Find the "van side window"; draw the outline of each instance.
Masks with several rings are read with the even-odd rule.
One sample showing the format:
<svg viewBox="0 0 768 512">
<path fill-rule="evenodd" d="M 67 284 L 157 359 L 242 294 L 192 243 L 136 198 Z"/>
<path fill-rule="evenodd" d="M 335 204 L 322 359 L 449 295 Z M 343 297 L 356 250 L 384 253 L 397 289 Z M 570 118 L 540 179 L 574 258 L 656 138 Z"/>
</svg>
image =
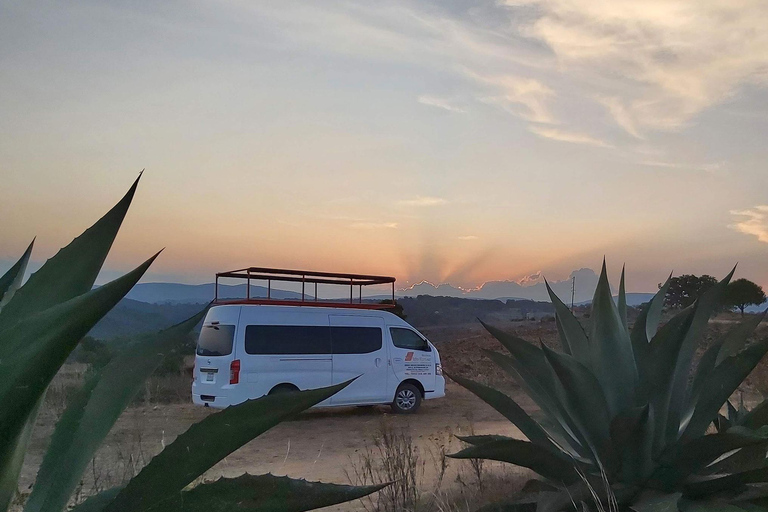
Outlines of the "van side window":
<svg viewBox="0 0 768 512">
<path fill-rule="evenodd" d="M 331 327 L 332 348 L 334 354 L 364 354 L 374 352 L 382 348 L 382 332 L 380 328 L 376 327 L 348 327 Z"/>
<path fill-rule="evenodd" d="M 272 325 L 248 325 L 245 331 L 245 353 L 255 355 L 285 355 L 308 354 L 331 354 L 331 346 L 330 331 L 328 327 L 320 326 L 294 326 Z"/>
<path fill-rule="evenodd" d="M 204 325 L 201 330 L 197 343 L 196 354 L 202 356 L 225 356 L 231 354 L 233 346 L 235 327 L 234 325 Z"/>
<path fill-rule="evenodd" d="M 399 348 L 424 351 L 430 351 L 430 348 L 426 340 L 422 338 L 412 330 L 404 328 L 399 328 L 391 327 L 390 332 L 394 345 Z"/>
</svg>

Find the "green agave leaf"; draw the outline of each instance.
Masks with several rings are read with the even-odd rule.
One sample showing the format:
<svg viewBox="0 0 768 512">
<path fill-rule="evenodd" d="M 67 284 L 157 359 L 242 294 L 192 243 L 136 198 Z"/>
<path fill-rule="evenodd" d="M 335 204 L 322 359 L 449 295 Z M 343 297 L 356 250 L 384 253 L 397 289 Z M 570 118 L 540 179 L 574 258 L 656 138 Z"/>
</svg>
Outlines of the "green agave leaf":
<svg viewBox="0 0 768 512">
<path fill-rule="evenodd" d="M 70 512 L 102 512 L 107 505 L 112 502 L 117 495 L 125 486 L 118 486 L 101 492 L 88 498 L 82 503 L 70 509 Z"/>
<path fill-rule="evenodd" d="M 634 502 L 630 507 L 633 512 L 678 512 L 678 503 L 683 493 L 664 493 L 649 490 L 642 493 Z"/>
<path fill-rule="evenodd" d="M 727 475 L 719 475 L 703 477 L 687 483 L 684 488 L 684 494 L 688 497 L 696 498 L 724 491 L 728 491 L 737 489 L 751 483 L 763 483 L 768 482 L 768 467 L 761 468 Z"/>
<path fill-rule="evenodd" d="M 34 244 L 34 239 L 20 258 L 0 279 L 0 310 L 8 303 L 22 283 Z"/>
<path fill-rule="evenodd" d="M 743 512 L 746 510 L 738 506 L 721 501 L 695 501 L 683 499 L 680 500 L 679 508 L 681 512 Z"/>
<path fill-rule="evenodd" d="M 507 436 L 497 435 L 482 435 L 460 436 L 455 436 L 461 441 L 471 445 L 480 445 L 492 442 L 505 440 L 516 439 Z"/>
<path fill-rule="evenodd" d="M 745 321 L 741 322 L 727 333 L 724 338 L 717 356 L 716 364 L 720 364 L 726 358 L 737 353 L 743 349 L 746 344 L 748 339 L 754 332 L 766 316 L 768 309 L 762 313 L 753 315 Z"/>
<path fill-rule="evenodd" d="M 740 425 L 752 429 L 757 429 L 765 425 L 768 425 L 768 400 L 763 400 L 763 401 L 745 414 L 740 421 Z"/>
<path fill-rule="evenodd" d="M 42 396 L 38 401 L 18 436 L 10 442 L 4 444 L 0 450 L 0 459 L 3 463 L 0 466 L 0 510 L 4 511 L 8 509 L 16 494 L 18 487 L 18 481 L 22 469 L 25 456 L 32 434 L 37 416 L 43 400 Z"/>
<path fill-rule="evenodd" d="M 713 463 L 699 472 L 705 475 L 710 475 L 726 473 L 735 473 L 743 471 L 762 468 L 766 466 L 766 453 L 768 449 L 768 440 L 764 442 L 744 447 L 738 450 L 724 458 Z"/>
<path fill-rule="evenodd" d="M 231 407 L 212 415 L 193 425 L 184 433 L 179 436 L 159 454 L 153 458 L 147 466 L 122 489 L 114 500 L 104 509 L 109 512 L 133 512 L 159 506 L 168 499 L 172 498 L 191 482 L 232 452 L 282 421 L 328 398 L 348 385 L 352 380 L 338 385 L 312 390 L 267 396 Z"/>
<path fill-rule="evenodd" d="M 579 479 L 579 475 L 576 469 L 578 462 L 560 453 L 554 453 L 544 450 L 530 442 L 513 439 L 505 439 L 468 447 L 454 454 L 447 455 L 456 459 L 485 459 L 506 462 L 531 469 L 540 475 L 555 482 L 573 483 Z"/>
<path fill-rule="evenodd" d="M 533 346 L 539 352 L 535 358 L 526 358 L 521 361 L 515 358 L 502 355 L 492 351 L 485 350 L 486 355 L 495 363 L 512 376 L 551 421 L 546 426 L 540 423 L 553 438 L 557 439 L 561 447 L 581 456 L 591 455 L 590 451 L 577 437 L 576 433 L 577 427 L 557 395 L 555 377 L 541 350 Z M 539 356 L 544 364 L 540 365 Z"/>
<path fill-rule="evenodd" d="M 653 441 L 653 430 L 654 424 L 650 405 L 642 407 L 630 409 L 611 420 L 610 430 L 611 444 L 614 451 L 620 460 L 620 466 L 621 482 L 632 483 L 645 480 L 652 472 L 654 463 L 652 455 Z"/>
<path fill-rule="evenodd" d="M 358 499 L 378 491 L 390 484 L 357 487 L 353 486 L 323 483 L 266 475 L 255 475 L 245 474 L 235 478 L 221 478 L 213 482 L 201 484 L 179 494 L 173 500 L 148 510 L 175 512 L 301 512 L 334 505 Z"/>
<path fill-rule="evenodd" d="M 709 377 L 716 365 L 719 352 L 722 346 L 723 340 L 719 340 L 707 349 L 699 360 L 691 387 L 689 402 L 689 408 L 700 394 L 702 385 Z"/>
<path fill-rule="evenodd" d="M 655 295 L 648 305 L 642 309 L 633 326 L 630 336 L 631 341 L 639 378 L 642 384 L 651 362 L 648 345 L 650 341 L 657 333 L 666 294 L 670 285 L 671 279 L 671 275 Z"/>
<path fill-rule="evenodd" d="M 682 439 L 689 440 L 704 434 L 707 428 L 722 406 L 730 396 L 750 373 L 768 351 L 768 337 L 749 346 L 738 353 L 727 358 L 713 370 L 709 378 L 702 385 L 699 397 L 690 416 L 691 418 L 683 432 Z"/>
<path fill-rule="evenodd" d="M 7 355 L 0 360 L 0 372 L 4 377 L 0 382 L 0 399 L 3 403 L 0 413 L 0 439 L 13 439 L 23 427 L 34 407 L 53 377 L 82 337 L 126 294 L 141 277 L 157 256 L 155 255 L 133 271 L 107 284 L 45 311 L 31 316 L 0 333 L 0 346 L 6 347 Z M 0 467 L 5 466 L 5 460 L 0 460 Z"/>
<path fill-rule="evenodd" d="M 590 340 L 591 358 L 591 369 L 599 381 L 612 416 L 636 405 L 636 390 L 638 386 L 638 377 L 631 342 L 616 305 L 613 300 L 610 285 L 608 281 L 606 266 L 604 261 L 592 304 L 592 316 Z"/>
<path fill-rule="evenodd" d="M 768 438 L 765 433 L 759 434 L 742 428 L 737 428 L 728 432 L 701 436 L 681 445 L 676 449 L 674 454 L 666 454 L 663 460 L 664 466 L 659 471 L 664 474 L 664 479 L 668 482 L 672 480 L 674 485 L 691 475 L 702 470 L 715 460 L 733 450 L 754 445 L 765 445 Z"/>
<path fill-rule="evenodd" d="M 547 434 L 516 402 L 506 395 L 492 388 L 458 376 L 449 375 L 450 378 L 473 393 L 487 403 L 511 422 L 533 443 L 545 449 L 555 452 L 559 450 L 552 442 Z"/>
<path fill-rule="evenodd" d="M 161 332 L 145 335 L 122 350 L 100 371 L 94 383 L 90 381 L 76 401 L 68 407 L 57 426 L 39 471 L 37 479 L 25 508 L 25 512 L 39 512 L 64 510 L 84 471 L 100 445 L 125 408 L 140 389 L 145 381 L 162 362 L 165 357 L 181 345 L 185 337 L 202 319 L 207 312 L 206 308 L 190 318 Z"/>
<path fill-rule="evenodd" d="M 688 382 L 693 359 L 699 342 L 711 316 L 720 307 L 726 288 L 735 270 L 735 266 L 726 277 L 704 293 L 695 303 L 695 314 L 679 352 L 673 379 L 666 433 L 667 443 L 674 443 L 680 435 L 680 426 L 682 421 L 688 419 L 683 417 L 689 408 L 689 387 Z M 716 417 L 717 409 L 709 417 L 707 424 Z M 725 398 L 720 404 L 724 403 Z"/>
<path fill-rule="evenodd" d="M 666 446 L 669 408 L 672 395 L 673 378 L 679 351 L 691 326 L 696 310 L 697 305 L 692 305 L 676 315 L 659 330 L 648 345 L 648 355 L 653 364 L 648 366 L 641 384 L 642 390 L 641 394 L 649 400 L 653 412 L 654 424 L 654 454 L 661 453 Z"/>
<path fill-rule="evenodd" d="M 611 415 L 604 395 L 599 382 L 589 369 L 574 358 L 565 354 L 560 354 L 542 345 L 542 350 L 560 382 L 561 401 L 565 404 L 566 409 L 574 420 L 578 429 L 576 434 L 583 437 L 594 453 L 604 463 L 608 462 L 605 458 L 605 451 L 609 444 Z"/>
<path fill-rule="evenodd" d="M 620 318 L 622 322 L 623 327 L 626 332 L 629 332 L 628 322 L 627 315 L 627 301 L 626 297 L 625 276 L 625 268 L 623 265 L 621 274 L 619 290 L 618 295 L 618 302 L 617 306 Z"/>
<path fill-rule="evenodd" d="M 40 312 L 85 293 L 91 289 L 111 247 L 131 202 L 138 184 L 139 176 L 126 195 L 106 214 L 97 222 L 46 262 L 38 271 L 31 275 L 27 282 L 17 291 L 13 298 L 0 312 L 0 329 L 4 329 L 30 315 Z"/>
<path fill-rule="evenodd" d="M 578 320 L 564 303 L 559 298 L 551 288 L 545 279 L 545 285 L 551 301 L 555 309 L 557 326 L 560 334 L 561 343 L 565 352 L 577 358 L 582 364 L 589 365 L 590 357 L 589 341 L 585 332 Z"/>
</svg>

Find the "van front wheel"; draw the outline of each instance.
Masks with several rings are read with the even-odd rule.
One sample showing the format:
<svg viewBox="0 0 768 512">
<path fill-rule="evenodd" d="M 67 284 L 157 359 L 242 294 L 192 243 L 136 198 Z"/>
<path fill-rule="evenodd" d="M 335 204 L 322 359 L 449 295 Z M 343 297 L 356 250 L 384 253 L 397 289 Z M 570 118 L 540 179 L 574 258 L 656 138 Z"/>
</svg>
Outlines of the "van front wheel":
<svg viewBox="0 0 768 512">
<path fill-rule="evenodd" d="M 418 388 L 412 384 L 408 383 L 403 383 L 398 388 L 391 406 L 394 413 L 409 414 L 416 412 L 420 406 L 422 397 Z"/>
</svg>

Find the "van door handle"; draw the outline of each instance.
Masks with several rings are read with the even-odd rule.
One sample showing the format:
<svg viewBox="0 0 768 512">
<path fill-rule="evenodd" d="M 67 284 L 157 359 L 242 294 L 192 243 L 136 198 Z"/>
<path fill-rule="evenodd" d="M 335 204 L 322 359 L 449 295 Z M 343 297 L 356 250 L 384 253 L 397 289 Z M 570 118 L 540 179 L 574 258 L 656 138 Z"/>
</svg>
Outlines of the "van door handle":
<svg viewBox="0 0 768 512">
<path fill-rule="evenodd" d="M 381 363 L 381 358 L 375 358 L 375 365 L 376 367 L 380 367 Z"/>
</svg>

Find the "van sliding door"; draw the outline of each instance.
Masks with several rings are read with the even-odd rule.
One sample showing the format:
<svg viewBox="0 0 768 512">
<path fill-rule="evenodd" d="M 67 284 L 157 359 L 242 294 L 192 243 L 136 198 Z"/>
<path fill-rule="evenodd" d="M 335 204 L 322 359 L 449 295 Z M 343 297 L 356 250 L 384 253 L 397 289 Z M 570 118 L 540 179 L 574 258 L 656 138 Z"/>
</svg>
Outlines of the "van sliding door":
<svg viewBox="0 0 768 512">
<path fill-rule="evenodd" d="M 387 395 L 388 360 L 383 335 L 384 323 L 382 318 L 339 315 L 330 315 L 331 337 L 333 356 L 333 366 L 332 375 L 333 383 L 337 384 L 358 377 L 355 381 L 331 398 L 331 404 L 351 404 L 382 403 L 391 401 L 392 397 Z"/>
</svg>

